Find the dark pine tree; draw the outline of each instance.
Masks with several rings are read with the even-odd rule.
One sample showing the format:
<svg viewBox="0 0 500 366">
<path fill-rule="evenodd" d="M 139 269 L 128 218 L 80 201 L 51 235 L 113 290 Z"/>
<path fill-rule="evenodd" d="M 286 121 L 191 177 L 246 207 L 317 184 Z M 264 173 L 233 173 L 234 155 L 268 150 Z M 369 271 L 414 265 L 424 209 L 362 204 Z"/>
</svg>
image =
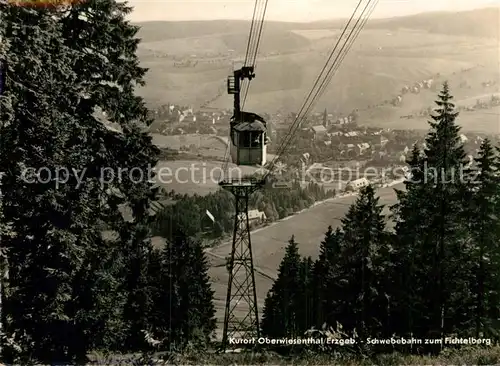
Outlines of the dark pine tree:
<svg viewBox="0 0 500 366">
<path fill-rule="evenodd" d="M 498 205 L 499 191 L 495 152 L 489 139 L 485 139 L 482 144 L 476 162 L 476 173 L 472 182 L 472 198 L 469 212 L 470 216 L 469 220 L 473 243 L 473 267 L 471 287 L 475 302 L 475 337 L 490 337 L 497 336 L 496 332 L 491 332 L 497 325 L 494 319 L 498 319 L 500 299 L 500 291 L 498 273 L 500 266 L 500 254 L 499 239 L 500 229 L 498 213 Z"/>
<path fill-rule="evenodd" d="M 0 113 L 2 122 L 1 171 L 7 172 L 4 182 L 4 214 L 16 234 L 11 239 L 2 237 L 2 242 L 9 250 L 10 273 L 9 294 L 6 306 L 9 311 L 8 332 L 14 332 L 22 349 L 21 356 L 47 363 L 84 361 L 90 348 L 115 348 L 124 341 L 124 323 L 135 329 L 146 327 L 149 299 L 143 288 L 146 284 L 147 256 L 150 246 L 150 222 L 149 205 L 156 195 L 148 174 L 156 163 L 157 151 L 144 131 L 150 122 L 143 100 L 134 94 L 135 85 L 141 85 L 146 70 L 141 68 L 135 54 L 139 40 L 134 37 L 138 29 L 124 19 L 131 9 L 114 1 L 89 1 L 45 10 L 0 4 L 2 19 L 0 26 L 8 61 L 7 89 Z M 22 174 L 28 168 L 40 169 L 45 168 L 44 182 L 27 183 Z M 93 113 L 99 109 L 107 113 L 108 119 L 121 125 L 122 133 L 111 132 Z M 125 205 L 132 211 L 133 223 L 126 223 L 118 209 Z M 122 175 L 108 181 L 101 179 L 105 169 Z M 54 174 L 62 169 L 69 172 L 64 183 L 58 182 Z M 100 233 L 104 222 L 114 232 L 105 240 Z"/>
<path fill-rule="evenodd" d="M 100 184 L 93 194 L 101 198 L 100 220 L 119 235 L 111 251 L 105 246 L 96 247 L 88 254 L 92 256 L 89 261 L 96 264 L 102 258 L 114 254 L 115 262 L 121 264 L 122 271 L 119 277 L 122 281 L 126 299 L 123 308 L 123 319 L 126 335 L 122 343 L 127 350 L 141 350 L 146 346 L 142 331 L 150 327 L 146 319 L 151 301 L 147 286 L 148 254 L 151 249 L 151 229 L 153 218 L 150 214 L 151 202 L 158 198 L 151 179 L 155 177 L 152 171 L 158 160 L 159 150 L 153 145 L 146 128 L 153 122 L 142 98 L 136 95 L 135 88 L 144 85 L 144 76 L 147 70 L 139 66 L 139 60 L 136 54 L 140 40 L 136 37 L 139 27 L 132 25 L 126 18 L 133 8 L 113 0 L 92 0 L 78 3 L 58 13 L 58 19 L 63 31 L 65 45 L 77 52 L 78 56 L 69 64 L 77 77 L 73 84 L 78 85 L 80 97 L 74 107 L 82 122 L 80 135 L 87 137 L 81 142 L 87 146 L 89 160 L 86 169 L 87 184 L 98 179 Z M 108 129 L 95 116 L 95 112 L 102 112 L 107 122 L 118 125 L 121 132 L 117 133 Z M 125 222 L 120 212 L 124 208 L 130 211 L 132 218 L 131 222 Z M 115 291 L 108 291 L 108 297 L 123 296 Z M 86 316 L 84 311 L 93 311 L 82 306 L 82 317 Z M 113 248 L 119 248 L 121 254 Z M 113 301 L 109 298 L 101 301 Z"/>
<path fill-rule="evenodd" d="M 425 276 L 429 284 L 427 296 L 429 308 L 427 312 L 432 317 L 429 331 L 434 338 L 455 332 L 465 331 L 467 334 L 471 329 L 471 306 L 467 279 L 470 272 L 470 246 L 467 239 L 468 226 L 465 216 L 469 195 L 467 191 L 468 184 L 466 155 L 459 135 L 460 127 L 455 123 L 459 112 L 455 112 L 448 84 L 445 82 L 436 102 L 437 107 L 430 123 L 431 129 L 426 139 L 427 148 L 424 152 L 427 172 L 425 184 L 429 192 L 425 198 L 431 206 L 429 212 L 430 225 L 426 231 L 422 262 L 432 263 L 431 273 L 421 273 L 422 282 Z"/>
<path fill-rule="evenodd" d="M 417 145 L 414 145 L 410 156 L 407 161 L 409 173 L 405 183 L 405 190 L 395 190 L 399 202 L 391 208 L 395 225 L 394 249 L 391 255 L 391 270 L 389 291 L 392 300 L 391 319 L 391 329 L 394 334 L 410 337 L 418 332 L 414 326 L 419 323 L 419 314 L 426 312 L 417 295 L 421 290 L 422 286 L 426 286 L 426 281 L 417 281 L 416 272 L 416 266 L 420 266 L 420 270 L 424 272 L 429 269 L 423 269 L 428 263 L 420 263 L 415 260 L 415 254 L 420 245 L 427 226 L 426 220 L 429 216 L 426 212 L 427 195 L 424 183 L 424 164 L 422 153 Z"/>
<path fill-rule="evenodd" d="M 86 152 L 72 145 L 79 145 L 82 132 L 79 128 L 81 122 L 74 110 L 78 92 L 73 81 L 78 77 L 70 67 L 77 56 L 73 50 L 63 47 L 64 33 L 53 11 L 44 11 L 12 6 L 2 3 L 0 9 L 1 18 L 0 31 L 9 68 L 6 78 L 6 90 L 0 108 L 1 132 L 0 157 L 0 171 L 5 172 L 2 181 L 2 205 L 5 221 L 12 223 L 12 235 L 1 237 L 2 246 L 8 250 L 9 281 L 5 284 L 8 288 L 2 315 L 8 319 L 5 329 L 21 349 L 15 352 L 5 348 L 5 360 L 9 362 L 76 363 L 85 362 L 90 345 L 85 342 L 85 327 L 78 315 L 80 297 L 85 295 L 75 293 L 75 274 L 87 270 L 86 251 L 91 242 L 105 247 L 97 224 L 100 199 L 90 194 L 90 189 L 79 190 L 77 175 L 83 171 Z M 42 176 L 35 176 L 43 168 Z M 64 170 L 67 174 L 58 176 Z"/>
<path fill-rule="evenodd" d="M 302 333 L 311 328 L 315 325 L 314 318 L 314 286 L 313 273 L 314 263 L 311 257 L 307 257 L 302 259 L 299 270 L 300 287 L 297 290 L 300 295 L 298 307 L 298 313 L 297 317 L 298 327 Z"/>
<path fill-rule="evenodd" d="M 320 252 L 318 260 L 315 262 L 313 271 L 314 273 L 314 301 L 315 305 L 314 310 L 315 327 L 321 328 L 324 326 L 335 326 L 337 310 L 339 305 L 338 300 L 342 298 L 342 294 L 340 278 L 340 257 L 341 233 L 339 228 L 334 232 L 331 226 L 327 230 L 324 240 L 320 243 Z"/>
<path fill-rule="evenodd" d="M 470 330 L 471 311 L 472 307 L 469 294 L 470 262 L 470 254 L 471 250 L 468 238 L 469 225 L 466 220 L 466 209 L 469 205 L 469 174 L 466 164 L 464 148 L 460 140 L 459 129 L 455 122 L 457 116 L 446 82 L 436 102 L 437 107 L 430 123 L 431 129 L 426 139 L 426 148 L 421 155 L 415 147 L 409 163 L 412 173 L 406 184 L 406 192 L 398 192 L 399 204 L 393 208 L 396 218 L 396 234 L 393 273 L 394 290 L 393 299 L 396 306 L 393 310 L 393 325 L 400 324 L 395 330 L 404 334 L 411 334 L 421 338 L 439 338 L 449 333 Z M 412 288 L 407 292 L 409 283 Z"/>
<path fill-rule="evenodd" d="M 342 241 L 339 261 L 342 265 L 339 272 L 339 282 L 341 286 L 339 293 L 343 293 L 338 307 L 337 320 L 349 333 L 355 331 L 363 339 L 368 336 L 372 337 L 383 336 L 388 317 L 388 304 L 386 279 L 389 272 L 389 235 L 385 229 L 385 218 L 382 212 L 383 206 L 379 205 L 372 185 L 360 190 L 360 195 L 351 207 L 342 222 Z"/>
<path fill-rule="evenodd" d="M 154 333 L 163 340 L 164 344 L 172 349 L 182 349 L 189 343 L 204 347 L 212 338 L 216 325 L 213 301 L 213 294 L 208 273 L 208 264 L 201 243 L 188 237 L 180 232 L 176 232 L 167 244 L 162 254 L 162 262 L 161 279 L 155 292 L 157 301 L 154 308 L 155 320 L 153 325 Z"/>
<path fill-rule="evenodd" d="M 278 271 L 278 276 L 267 295 L 264 306 L 261 326 L 263 335 L 275 338 L 280 337 L 288 337 L 301 336 L 306 329 L 300 329 L 299 317 L 300 313 L 299 308 L 303 299 L 298 290 L 302 288 L 300 275 L 301 265 L 301 258 L 298 250 L 298 246 L 293 236 L 292 236 L 286 249 L 284 258 L 280 264 Z"/>
</svg>

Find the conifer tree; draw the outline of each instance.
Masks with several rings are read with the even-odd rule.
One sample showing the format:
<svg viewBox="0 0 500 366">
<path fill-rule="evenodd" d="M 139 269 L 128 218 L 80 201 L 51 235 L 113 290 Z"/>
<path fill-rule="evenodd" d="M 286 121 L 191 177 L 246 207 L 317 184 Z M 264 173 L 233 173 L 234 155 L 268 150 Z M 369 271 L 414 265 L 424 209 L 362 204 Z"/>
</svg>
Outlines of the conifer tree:
<svg viewBox="0 0 500 366">
<path fill-rule="evenodd" d="M 401 289 L 395 299 L 398 304 L 397 317 L 404 319 L 400 324 L 405 324 L 400 331 L 422 337 L 438 338 L 455 331 L 465 331 L 470 328 L 471 305 L 468 293 L 468 279 L 470 275 L 470 245 L 467 244 L 468 228 L 465 218 L 469 199 L 468 186 L 468 175 L 463 145 L 460 140 L 459 128 L 454 121 L 457 117 L 447 83 L 445 83 L 436 103 L 437 107 L 430 123 L 431 129 L 426 139 L 426 148 L 421 156 L 415 149 L 409 162 L 413 175 L 411 181 L 407 182 L 407 192 L 398 192 L 399 205 L 394 208 L 397 219 L 396 234 L 397 232 L 396 252 L 400 259 L 396 259 L 393 278 L 402 275 L 404 283 L 398 283 Z M 404 294 L 404 287 L 411 282 L 412 286 L 410 293 Z"/>
<path fill-rule="evenodd" d="M 419 263 L 415 258 L 415 254 L 420 246 L 422 237 L 425 233 L 427 214 L 426 205 L 421 202 L 427 195 L 424 184 L 424 161 L 418 145 L 414 145 L 410 156 L 407 161 L 409 171 L 409 175 L 404 183 L 406 190 L 395 190 L 399 202 L 391 207 L 395 224 L 394 250 L 391 255 L 391 286 L 388 287 L 392 301 L 391 323 L 393 332 L 402 336 L 411 336 L 416 333 L 415 325 L 418 324 L 419 314 L 426 311 L 422 308 L 417 295 L 424 284 L 416 280 L 416 266 L 426 266 L 428 263 Z"/>
<path fill-rule="evenodd" d="M 492 336 L 492 320 L 497 319 L 499 314 L 500 291 L 498 273 L 500 266 L 500 250 L 498 242 L 500 230 L 498 215 L 498 179 L 494 151 L 489 139 L 485 139 L 482 144 L 476 162 L 477 173 L 472 181 L 472 189 L 473 193 L 469 215 L 469 219 L 474 247 L 473 245 L 472 259 L 474 266 L 471 289 L 475 300 L 475 329 L 476 337 Z"/>
<path fill-rule="evenodd" d="M 129 308 L 142 308 L 141 304 L 130 304 L 136 294 L 147 281 L 141 278 L 147 266 L 142 255 L 149 251 L 149 203 L 155 196 L 148 174 L 156 162 L 157 150 L 143 130 L 148 125 L 147 110 L 142 99 L 134 95 L 134 85 L 141 85 L 145 70 L 139 67 L 135 53 L 138 41 L 135 37 L 137 29 L 124 20 L 130 9 L 113 1 L 88 1 L 69 6 L 44 10 L 0 4 L 3 19 L 0 28 L 5 44 L 9 68 L 6 97 L 2 99 L 1 117 L 2 121 L 1 170 L 7 172 L 4 182 L 4 214 L 17 234 L 12 239 L 1 239 L 9 249 L 10 274 L 8 307 L 12 320 L 8 325 L 9 331 L 20 335 L 18 341 L 28 357 L 45 362 L 74 362 L 85 359 L 89 347 L 116 346 L 122 327 L 118 320 L 126 302 Z M 96 119 L 94 113 L 97 107 L 106 112 L 112 122 L 119 122 L 123 131 L 122 135 L 110 131 Z M 27 184 L 23 176 L 26 168 L 45 169 L 47 181 Z M 100 222 L 106 222 L 119 236 L 117 240 L 103 240 L 100 231 Z M 117 208 L 126 203 L 133 212 L 134 224 L 125 223 Z M 128 172 L 110 182 L 101 180 L 103 169 Z M 64 168 L 68 173 L 64 183 L 56 181 L 54 174 Z M 123 278 L 127 278 L 125 300 L 122 292 Z M 41 288 L 46 289 L 47 294 L 32 293 Z"/>
<path fill-rule="evenodd" d="M 181 232 L 176 232 L 168 242 L 162 253 L 161 270 L 161 280 L 156 288 L 155 319 L 153 326 L 156 335 L 163 340 L 165 346 L 181 349 L 190 342 L 199 346 L 207 345 L 211 339 L 215 330 L 215 311 L 213 303 L 213 293 L 208 274 L 208 264 L 201 243 L 190 238 Z"/>
<path fill-rule="evenodd" d="M 76 56 L 73 52 L 62 47 L 63 36 L 60 26 L 50 13 L 0 4 L 3 19 L 0 27 L 6 49 L 6 57 L 9 67 L 0 116 L 2 122 L 0 154 L 0 171 L 6 172 L 2 181 L 4 219 L 13 224 L 14 236 L 1 238 L 3 246 L 8 249 L 9 274 L 9 295 L 4 304 L 10 320 L 5 329 L 11 334 L 16 333 L 16 343 L 22 348 L 21 357 L 47 362 L 78 362 L 86 359 L 87 347 L 77 314 L 78 302 L 73 286 L 74 274 L 85 266 L 84 254 L 87 243 L 101 240 L 100 232 L 92 228 L 96 220 L 97 201 L 83 195 L 73 194 L 76 183 L 74 172 L 81 168 L 78 161 L 72 162 L 78 153 L 68 154 L 68 148 L 74 141 L 74 129 L 78 122 L 73 113 L 58 106 L 72 103 L 71 82 L 75 76 L 69 65 Z M 69 172 L 63 185 L 55 174 L 63 169 Z M 38 177 L 32 173 L 43 169 L 43 174 Z M 11 363 L 15 355 L 11 355 Z"/>
<path fill-rule="evenodd" d="M 298 250 L 298 246 L 293 236 L 292 236 L 286 249 L 284 257 L 279 266 L 277 278 L 269 291 L 265 300 L 261 325 L 263 334 L 270 337 L 288 337 L 301 336 L 306 329 L 300 329 L 300 325 L 298 317 L 300 314 L 299 308 L 301 303 L 301 295 L 298 290 L 302 288 L 300 276 L 301 258 Z"/>
<path fill-rule="evenodd" d="M 429 182 L 425 183 L 429 188 L 427 200 L 431 205 L 430 216 L 430 226 L 426 232 L 425 251 L 433 256 L 427 261 L 433 264 L 431 273 L 424 274 L 429 282 L 428 293 L 431 309 L 427 313 L 432 314 L 431 325 L 431 331 L 440 336 L 469 327 L 467 323 L 471 317 L 468 296 L 467 272 L 471 269 L 466 265 L 470 263 L 470 247 L 467 243 L 467 231 L 468 226 L 464 221 L 464 208 L 468 206 L 467 181 L 465 168 L 467 164 L 465 151 L 459 135 L 460 128 L 455 121 L 458 115 L 455 111 L 448 85 L 445 82 L 436 102 L 437 107 L 430 123 L 431 130 L 426 139 L 425 162 L 429 170 L 427 177 Z M 428 201 L 430 194 L 434 198 Z"/>
<path fill-rule="evenodd" d="M 314 282 L 313 273 L 314 263 L 311 257 L 307 257 L 302 259 L 299 270 L 299 283 L 300 287 L 296 290 L 300 293 L 298 307 L 297 311 L 298 313 L 297 317 L 298 327 L 302 334 L 307 330 L 314 326 L 314 286 Z"/>
<path fill-rule="evenodd" d="M 335 318 L 338 305 L 338 300 L 342 298 L 341 284 L 339 275 L 340 273 L 340 257 L 341 233 L 339 228 L 335 232 L 330 225 L 320 246 L 320 252 L 319 257 L 314 266 L 314 286 L 315 312 L 314 316 L 317 327 L 322 327 L 325 323 L 333 327 L 338 319 Z"/>
<path fill-rule="evenodd" d="M 372 186 L 368 186 L 360 191 L 360 195 L 351 207 L 342 222 L 342 242 L 339 262 L 343 264 L 339 274 L 343 297 L 340 301 L 337 320 L 348 331 L 356 331 L 359 336 L 365 338 L 369 333 L 371 337 L 382 335 L 387 321 L 387 284 L 385 280 L 389 272 L 388 263 L 389 249 L 388 234 L 385 229 L 385 219 L 382 213 L 383 207 L 378 204 L 378 199 Z"/>
<path fill-rule="evenodd" d="M 147 70 L 139 66 L 139 60 L 136 54 L 139 41 L 136 35 L 140 27 L 131 25 L 126 18 L 133 8 L 113 0 L 90 0 L 73 6 L 59 16 L 66 45 L 76 51 L 79 56 L 71 65 L 84 98 L 80 98 L 77 106 L 80 117 L 89 121 L 85 127 L 92 134 L 91 147 L 92 164 L 86 168 L 88 179 L 100 179 L 100 194 L 103 198 L 102 221 L 119 234 L 119 239 L 114 243 L 122 250 L 121 263 L 125 272 L 123 276 L 127 295 L 123 319 L 129 329 L 126 344 L 129 350 L 138 350 L 145 346 L 141 331 L 148 327 L 146 316 L 151 299 L 147 291 L 148 254 L 151 249 L 150 237 L 153 218 L 150 214 L 150 203 L 157 198 L 157 190 L 152 187 L 152 170 L 158 161 L 159 151 L 152 143 L 146 129 L 152 123 L 143 99 L 135 94 L 136 87 L 145 85 L 143 79 Z M 89 118 L 96 110 L 104 112 L 109 122 L 118 123 L 123 133 L 117 134 L 101 126 L 97 128 L 95 118 Z M 125 223 L 119 212 L 120 205 L 130 208 L 134 223 Z M 106 255 L 106 248 L 102 246 L 101 251 L 96 249 L 97 256 Z M 111 175 L 103 177 L 103 169 Z"/>
</svg>

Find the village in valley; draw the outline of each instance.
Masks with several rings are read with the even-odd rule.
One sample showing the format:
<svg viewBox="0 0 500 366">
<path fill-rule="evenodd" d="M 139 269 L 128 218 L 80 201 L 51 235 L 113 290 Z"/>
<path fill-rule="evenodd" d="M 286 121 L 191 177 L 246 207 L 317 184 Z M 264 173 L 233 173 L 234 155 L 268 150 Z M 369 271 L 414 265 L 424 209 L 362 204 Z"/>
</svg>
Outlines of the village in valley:
<svg viewBox="0 0 500 366">
<path fill-rule="evenodd" d="M 350 178 L 356 182 L 344 179 L 340 173 L 336 179 L 330 176 L 325 186 L 326 190 L 335 190 L 339 192 L 359 189 L 369 183 L 382 185 L 400 177 L 386 176 L 383 172 L 405 167 L 408 154 L 414 144 L 422 143 L 425 130 L 407 129 L 378 128 L 372 124 L 365 126 L 361 116 L 364 111 L 389 105 L 396 109 L 402 106 L 405 99 L 423 93 L 434 94 L 438 85 L 434 79 L 427 79 L 410 86 L 402 86 L 400 94 L 379 104 L 354 110 L 348 115 L 340 116 L 325 109 L 311 114 L 297 132 L 295 143 L 281 163 L 286 165 L 288 169 L 289 179 L 294 179 L 293 172 L 305 164 L 312 175 L 321 170 L 349 169 L 363 171 L 370 167 L 377 169 L 381 174 L 370 173 Z M 154 124 L 149 128 L 154 140 L 160 147 L 165 147 L 177 160 L 189 160 L 189 157 L 212 162 L 222 161 L 228 133 L 229 120 L 233 113 L 231 109 L 221 110 L 209 106 L 196 108 L 172 104 L 167 104 L 152 110 Z M 495 110 L 500 104 L 500 93 L 496 92 L 497 88 L 496 81 L 481 82 L 481 87 L 487 92 L 479 98 L 462 102 L 457 105 L 457 111 L 472 114 L 477 111 Z M 282 113 L 262 114 L 267 122 L 269 140 L 268 153 L 272 156 L 296 115 L 291 112 L 286 114 Z M 487 133 L 464 131 L 460 136 L 470 154 L 476 154 Z M 430 106 L 414 112 L 414 114 L 399 116 L 403 119 L 412 119 L 418 117 L 430 118 L 434 107 Z M 468 88 L 467 83 L 461 83 L 460 88 Z"/>
</svg>

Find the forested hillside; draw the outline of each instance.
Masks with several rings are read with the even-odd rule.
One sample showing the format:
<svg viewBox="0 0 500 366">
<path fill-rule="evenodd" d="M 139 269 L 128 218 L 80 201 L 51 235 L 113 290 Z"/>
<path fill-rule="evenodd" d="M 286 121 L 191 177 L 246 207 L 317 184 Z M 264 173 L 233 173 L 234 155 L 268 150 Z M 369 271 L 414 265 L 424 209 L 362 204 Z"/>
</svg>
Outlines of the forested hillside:
<svg viewBox="0 0 500 366">
<path fill-rule="evenodd" d="M 355 204 L 350 208 L 339 229 L 328 228 L 317 261 L 300 257 L 293 235 L 279 269 L 279 274 L 266 300 L 262 324 L 262 332 L 270 337 L 298 336 L 313 328 L 326 330 L 357 341 L 353 348 L 361 352 L 388 352 L 397 344 L 370 344 L 368 339 L 405 339 L 407 345 L 399 343 L 398 351 L 408 353 L 439 353 L 445 348 L 454 347 L 453 339 L 466 339 L 469 345 L 472 337 L 479 343 L 488 340 L 492 343 L 499 340 L 500 284 L 499 280 L 500 256 L 499 240 L 500 162 L 497 150 L 488 139 L 484 141 L 473 165 L 468 165 L 455 121 L 457 117 L 447 83 L 439 96 L 426 141 L 426 149 L 415 145 L 408 163 L 411 174 L 405 184 L 407 189 L 398 192 L 398 203 L 391 208 L 396 224 L 395 231 L 386 229 L 381 206 L 372 187 L 363 189 Z M 425 344 L 424 339 L 433 339 L 436 343 Z M 411 339 L 422 340 L 422 343 L 410 343 Z M 328 332 L 319 331 L 321 337 Z"/>
</svg>

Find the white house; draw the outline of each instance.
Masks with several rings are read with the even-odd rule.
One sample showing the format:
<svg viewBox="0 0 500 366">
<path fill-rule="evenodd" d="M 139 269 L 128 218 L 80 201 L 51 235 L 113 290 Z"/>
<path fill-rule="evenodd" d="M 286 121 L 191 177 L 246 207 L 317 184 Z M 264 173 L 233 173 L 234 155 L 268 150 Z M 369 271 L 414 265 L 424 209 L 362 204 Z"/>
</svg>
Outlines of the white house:
<svg viewBox="0 0 500 366">
<path fill-rule="evenodd" d="M 360 143 L 362 144 L 357 144 L 358 152 L 359 155 L 361 155 L 367 150 L 371 147 L 370 146 L 368 143 Z"/>
<path fill-rule="evenodd" d="M 387 144 L 389 140 L 385 137 L 382 135 L 380 135 L 379 146 L 383 148 Z"/>
<path fill-rule="evenodd" d="M 315 139 L 322 138 L 326 136 L 327 130 L 324 125 L 319 125 L 311 127 L 311 131 L 314 133 L 314 137 Z"/>
<path fill-rule="evenodd" d="M 360 189 L 369 185 L 370 183 L 368 179 L 364 178 L 360 178 L 360 179 L 353 180 L 348 183 L 346 187 L 346 190 L 356 191 Z"/>
<path fill-rule="evenodd" d="M 248 216 L 249 224 L 258 223 L 256 224 L 264 222 L 267 218 L 264 212 L 262 212 L 256 209 L 252 210 L 248 210 Z M 240 217 L 239 215 L 240 220 L 244 220 L 246 216 L 242 213 L 240 213 Z M 242 227 L 244 224 L 244 222 L 242 222 Z"/>
</svg>

